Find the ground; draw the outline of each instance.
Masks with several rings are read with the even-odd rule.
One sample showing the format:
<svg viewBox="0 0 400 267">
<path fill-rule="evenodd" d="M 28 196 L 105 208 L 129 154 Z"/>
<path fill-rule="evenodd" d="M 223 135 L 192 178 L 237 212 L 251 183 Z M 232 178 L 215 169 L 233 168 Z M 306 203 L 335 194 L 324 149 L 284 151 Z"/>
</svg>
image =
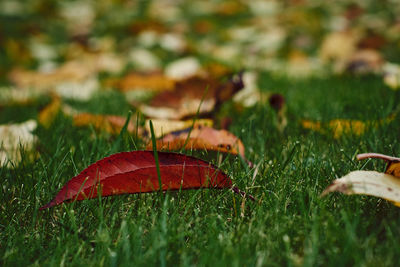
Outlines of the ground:
<svg viewBox="0 0 400 267">
<path fill-rule="evenodd" d="M 399 209 L 386 200 L 368 196 L 348 196 L 336 192 L 321 198 L 322 191 L 335 179 L 355 170 L 371 170 L 384 171 L 385 163 L 375 160 L 356 161 L 355 154 L 367 152 L 377 152 L 395 156 L 400 155 L 398 112 L 399 92 L 391 89 L 383 80 L 381 72 L 355 73 L 343 71 L 326 70 L 299 77 L 262 67 L 243 66 L 243 60 L 234 59 L 235 66 L 227 62 L 218 62 L 233 72 L 245 71 L 256 72 L 258 76 L 257 89 L 265 97 L 248 107 L 230 99 L 223 103 L 218 113 L 217 122 L 228 116 L 231 120 L 228 130 L 241 139 L 245 147 L 247 159 L 254 164 L 250 167 L 239 156 L 207 151 L 180 151 L 212 162 L 232 178 L 233 183 L 256 199 L 252 201 L 228 190 L 212 190 L 208 189 L 173 192 L 124 195 L 66 203 L 40 212 L 38 208 L 48 203 L 65 183 L 92 163 L 116 152 L 142 150 L 146 144 L 141 135 L 122 130 L 112 133 L 91 126 L 77 127 L 69 114 L 57 113 L 49 125 L 39 124 L 35 131 L 36 143 L 29 149 L 20 148 L 21 158 L 11 165 L 4 164 L 0 169 L 0 266 L 38 265 L 117 266 L 132 265 L 271 266 L 396 266 L 400 255 L 400 246 L 398 241 L 400 217 Z M 126 118 L 130 109 L 139 126 L 144 124 L 144 115 L 138 115 L 123 91 L 104 88 L 110 78 L 122 79 L 127 73 L 141 68 L 128 64 L 117 74 L 96 69 L 101 88 L 88 99 L 69 98 L 60 93 L 63 104 L 76 110 L 98 114 L 114 114 Z M 56 98 L 51 90 L 28 101 L 0 102 L 0 124 L 16 123 L 38 118 L 38 114 Z M 0 70 L 5 74 L 3 90 L 13 90 L 20 85 L 9 75 L 14 66 L 36 71 L 43 62 L 33 56 L 12 55 L 13 47 L 26 51 L 24 45 L 14 45 L 2 40 L 24 40 L 16 34 L 13 38 L 0 39 L 7 48 L 7 53 L 0 53 L 6 60 Z M 102 36 L 114 31 L 115 47 L 132 45 L 129 38 L 123 43 L 126 34 L 123 8 L 115 4 L 116 11 L 102 13 L 94 27 L 95 36 Z M 194 34 L 184 51 L 172 52 L 157 45 L 149 49 L 161 59 L 160 69 L 177 59 L 197 54 L 202 65 L 215 62 L 201 53 L 192 42 L 202 40 L 201 35 Z M 32 25 L 31 34 L 37 37 L 39 29 L 46 28 L 44 32 L 58 40 L 57 52 L 60 56 L 50 61 L 59 63 L 68 62 L 70 54 L 61 48 L 66 33 L 56 30 L 60 22 L 44 9 L 55 25 Z M 308 120 L 328 125 L 335 119 L 360 121 L 364 124 L 362 132 L 352 129 L 337 135 L 330 127 L 321 126 L 322 132 L 304 128 L 302 122 Z M 215 24 L 207 25 L 207 16 L 202 16 L 196 23 L 197 16 L 189 13 L 188 21 L 203 31 L 215 26 L 224 37 L 224 23 L 231 26 L 236 20 L 210 21 Z M 268 102 L 268 97 L 276 92 L 285 98 L 284 116 L 287 121 L 286 127 L 281 127 L 276 112 Z M 149 25 L 131 23 L 129 30 L 134 32 L 149 28 L 164 32 L 156 22 L 150 20 Z M 242 14 L 231 5 L 217 12 L 233 12 L 239 21 L 248 19 L 249 13 Z M 397 58 L 396 45 L 389 44 L 384 52 L 388 61 Z M 285 63 L 292 38 L 276 51 Z M 302 51 L 316 56 L 319 44 L 316 40 Z M 10 15 L 10 24 L 16 32 L 24 32 L 18 27 L 26 24 L 12 20 L 19 17 Z M 322 30 L 307 26 L 314 35 L 319 36 Z M 121 12 L 121 22 L 111 15 Z M 29 22 L 40 13 L 23 18 Z M 78 34 L 87 42 L 92 39 Z M 14 36 L 4 30 L 3 36 Z M 292 16 L 305 23 L 300 16 Z M 80 49 L 78 55 L 86 55 Z M 57 8 L 43 5 L 51 10 Z M 42 10 L 35 6 L 32 10 Z"/>
</svg>

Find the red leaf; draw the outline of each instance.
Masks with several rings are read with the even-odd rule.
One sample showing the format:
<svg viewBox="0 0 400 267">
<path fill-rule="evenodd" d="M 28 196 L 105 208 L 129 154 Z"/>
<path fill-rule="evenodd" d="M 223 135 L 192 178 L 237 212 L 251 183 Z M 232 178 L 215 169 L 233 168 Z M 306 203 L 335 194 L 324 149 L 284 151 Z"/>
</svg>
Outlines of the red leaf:
<svg viewBox="0 0 400 267">
<path fill-rule="evenodd" d="M 151 192 L 159 190 L 159 183 L 153 151 L 135 151 L 131 152 L 124 152 L 115 154 L 98 161 L 91 165 L 69 181 L 49 203 L 39 209 L 40 210 L 61 204 L 66 201 L 80 200 L 98 197 L 97 193 L 100 189 L 102 196 Z M 210 163 L 193 157 L 175 153 L 158 152 L 161 175 L 162 187 L 163 191 L 170 190 L 208 188 L 231 188 L 232 186 L 232 181 L 226 174 Z M 234 191 L 243 194 L 236 188 L 232 188 Z"/>
</svg>

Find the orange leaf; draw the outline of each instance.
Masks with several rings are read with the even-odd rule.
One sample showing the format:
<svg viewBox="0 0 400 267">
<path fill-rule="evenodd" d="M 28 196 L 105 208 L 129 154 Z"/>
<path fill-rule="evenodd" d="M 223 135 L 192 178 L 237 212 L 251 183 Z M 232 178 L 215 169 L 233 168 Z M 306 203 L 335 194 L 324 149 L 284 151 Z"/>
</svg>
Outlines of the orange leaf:
<svg viewBox="0 0 400 267">
<path fill-rule="evenodd" d="M 188 149 L 210 150 L 228 153 L 236 155 L 238 154 L 245 158 L 245 149 L 242 141 L 231 133 L 225 130 L 218 130 L 205 126 L 197 125 L 190 131 L 191 127 L 183 130 L 170 133 L 157 141 L 157 149 L 160 150 L 164 149 L 175 150 L 183 148 Z M 152 146 L 150 142 L 146 148 L 151 149 Z M 188 140 L 189 133 L 190 135 Z"/>
<path fill-rule="evenodd" d="M 137 73 L 131 73 L 118 82 L 117 85 L 120 90 L 125 92 L 132 90 L 142 90 L 157 91 L 172 90 L 175 85 L 175 81 L 167 77 L 160 73 L 149 73 L 145 74 Z"/>
<path fill-rule="evenodd" d="M 383 154 L 375 153 L 363 153 L 365 154 L 361 154 L 357 155 L 357 159 L 360 160 L 368 158 L 376 158 L 385 160 L 387 162 L 387 166 L 385 172 L 387 174 L 393 175 L 394 176 L 400 178 L 400 158 L 388 156 Z"/>
</svg>

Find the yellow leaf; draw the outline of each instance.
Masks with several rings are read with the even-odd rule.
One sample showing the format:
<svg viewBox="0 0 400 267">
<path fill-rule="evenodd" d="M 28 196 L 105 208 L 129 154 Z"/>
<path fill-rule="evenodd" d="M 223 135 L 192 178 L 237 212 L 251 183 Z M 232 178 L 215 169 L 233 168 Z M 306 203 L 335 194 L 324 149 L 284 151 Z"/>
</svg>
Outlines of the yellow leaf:
<svg viewBox="0 0 400 267">
<path fill-rule="evenodd" d="M 74 125 L 79 127 L 91 125 L 98 130 L 102 130 L 107 132 L 111 134 L 117 134 L 120 132 L 126 121 L 126 117 L 111 115 L 105 115 L 85 113 L 79 113 L 81 114 L 74 115 L 73 118 Z M 134 133 L 136 129 L 136 125 L 130 121 L 126 130 L 130 133 Z M 142 129 L 138 129 L 138 133 L 140 133 Z"/>
<path fill-rule="evenodd" d="M 52 101 L 42 110 L 39 114 L 38 120 L 40 124 L 47 128 L 51 125 L 61 108 L 61 101 L 59 97 L 53 97 Z"/>
<path fill-rule="evenodd" d="M 175 85 L 175 81 L 167 77 L 160 73 L 148 73 L 144 74 L 138 73 L 131 73 L 118 82 L 117 85 L 121 91 L 126 92 L 126 91 L 135 90 L 161 91 L 168 90 L 172 90 Z"/>
<path fill-rule="evenodd" d="M 334 138 L 336 139 L 340 138 L 343 134 L 349 134 L 362 135 L 366 129 L 366 125 L 363 121 L 355 120 L 335 119 L 330 121 L 327 123 L 322 123 L 317 121 L 303 120 L 302 119 L 301 124 L 304 129 L 308 129 L 319 132 L 324 134 L 328 133 L 332 133 Z"/>
<path fill-rule="evenodd" d="M 304 129 L 309 129 L 314 131 L 321 132 L 321 122 L 316 121 L 316 122 L 309 120 L 303 120 L 302 119 L 301 124 Z"/>
<path fill-rule="evenodd" d="M 344 134 L 348 134 L 352 133 L 356 135 L 360 135 L 364 133 L 366 127 L 364 122 L 356 120 L 348 120 L 336 119 L 338 120 L 333 120 L 329 122 L 328 126 L 333 132 L 334 138 L 339 138 Z"/>
</svg>

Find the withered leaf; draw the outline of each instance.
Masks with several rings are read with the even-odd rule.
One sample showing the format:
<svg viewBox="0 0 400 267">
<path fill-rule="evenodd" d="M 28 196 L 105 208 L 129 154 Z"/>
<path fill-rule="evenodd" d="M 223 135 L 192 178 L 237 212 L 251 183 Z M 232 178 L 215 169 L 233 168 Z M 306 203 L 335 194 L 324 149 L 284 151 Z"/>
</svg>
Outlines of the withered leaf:
<svg viewBox="0 0 400 267">
<path fill-rule="evenodd" d="M 326 188 L 322 194 L 322 196 L 332 192 L 336 191 L 351 195 L 352 194 L 364 194 L 383 198 L 393 202 L 396 206 L 400 206 L 400 158 L 391 157 L 386 155 L 374 153 L 357 154 L 357 159 L 360 160 L 370 158 L 377 158 L 385 160 L 388 164 L 385 173 L 381 173 L 374 171 L 354 171 L 339 179 L 336 179 L 331 185 Z"/>
<path fill-rule="evenodd" d="M 375 153 L 363 153 L 365 154 L 361 154 L 357 155 L 357 160 L 361 160 L 369 158 L 375 158 L 384 160 L 387 162 L 387 166 L 385 172 L 387 174 L 393 175 L 394 176 L 400 178 L 400 158 L 388 156 L 383 154 Z"/>
<path fill-rule="evenodd" d="M 229 99 L 237 92 L 243 88 L 243 83 L 240 75 L 237 77 L 233 77 L 225 82 L 220 82 L 217 80 L 210 78 L 193 77 L 180 81 L 176 82 L 174 90 L 162 92 L 152 99 L 152 101 L 147 105 L 140 106 L 141 111 L 150 118 L 171 119 L 181 119 L 193 116 L 199 112 L 200 114 L 209 113 L 216 109 L 225 101 Z"/>
<path fill-rule="evenodd" d="M 155 142 L 158 150 L 175 150 L 184 148 L 185 149 L 206 150 L 219 151 L 236 155 L 238 154 L 245 158 L 245 149 L 241 140 L 231 133 L 225 130 L 218 130 L 205 126 L 197 125 L 193 128 L 188 128 L 183 130 L 170 133 Z M 147 147 L 148 149 L 152 149 L 152 145 L 150 142 Z"/>
<path fill-rule="evenodd" d="M 391 175 L 374 171 L 354 171 L 339 179 L 336 179 L 329 187 L 325 189 L 321 196 L 323 196 L 331 192 L 337 191 L 348 195 L 357 194 L 369 195 L 383 198 L 393 202 L 396 206 L 400 206 L 400 181 L 398 178 Z"/>
</svg>

